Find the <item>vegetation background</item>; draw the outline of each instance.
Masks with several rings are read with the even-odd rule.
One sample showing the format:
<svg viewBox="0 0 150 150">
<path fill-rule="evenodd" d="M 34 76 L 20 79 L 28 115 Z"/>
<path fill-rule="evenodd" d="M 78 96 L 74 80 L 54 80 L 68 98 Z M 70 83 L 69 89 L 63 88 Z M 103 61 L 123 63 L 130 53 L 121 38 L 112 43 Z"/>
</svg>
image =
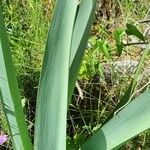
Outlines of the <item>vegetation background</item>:
<svg viewBox="0 0 150 150">
<path fill-rule="evenodd" d="M 67 140 L 72 149 L 76 149 L 82 142 L 96 131 L 108 116 L 124 94 L 134 74 L 138 62 L 142 54 L 143 48 L 136 44 L 130 46 L 126 46 L 123 50 L 121 56 L 118 56 L 117 46 L 116 44 L 115 35 L 117 35 L 125 42 L 135 42 L 135 38 L 130 38 L 125 35 L 126 25 L 128 22 L 135 24 L 142 33 L 147 30 L 149 24 L 140 24 L 139 21 L 144 19 L 148 16 L 147 14 L 150 7 L 149 0 L 102 0 L 97 2 L 97 9 L 91 32 L 91 34 L 80 71 L 77 84 L 72 99 L 72 103 L 70 106 L 67 119 L 68 125 L 67 129 L 68 135 Z M 11 48 L 19 85 L 22 98 L 22 102 L 26 116 L 26 119 L 32 140 L 33 138 L 36 98 L 36 96 L 43 54 L 44 46 L 46 41 L 49 24 L 52 16 L 55 4 L 55 0 L 1 0 L 3 7 L 4 16 L 7 30 L 9 36 Z M 121 148 L 124 150 L 132 149 L 139 150 L 146 150 L 150 149 L 150 131 L 146 131 L 138 136 Z M 143 77 L 142 73 L 146 67 L 150 67 L 149 62 L 149 56 L 147 56 L 144 65 L 143 70 L 141 73 L 142 78 L 137 89 L 145 85 L 150 76 L 150 70 L 146 72 L 146 76 Z M 0 131 L 9 134 L 8 128 L 2 111 L 0 108 Z M 4 146 L 0 146 L 0 149 L 11 149 L 11 141 L 10 138 Z"/>
</svg>

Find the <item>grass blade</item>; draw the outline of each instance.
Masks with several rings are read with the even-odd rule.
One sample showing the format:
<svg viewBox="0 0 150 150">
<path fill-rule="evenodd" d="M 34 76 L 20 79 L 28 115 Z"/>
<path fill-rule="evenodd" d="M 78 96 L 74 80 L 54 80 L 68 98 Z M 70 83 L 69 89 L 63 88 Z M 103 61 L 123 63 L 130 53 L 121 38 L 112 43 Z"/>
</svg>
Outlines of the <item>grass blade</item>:
<svg viewBox="0 0 150 150">
<path fill-rule="evenodd" d="M 21 103 L 21 99 L 19 93 L 17 82 L 14 69 L 11 53 L 9 46 L 9 44 L 5 29 L 4 22 L 2 17 L 2 13 L 1 8 L 0 6 L 0 86 L 1 96 L 0 96 L 2 103 L 4 112 L 9 126 L 13 142 L 14 149 L 19 150 L 30 150 L 33 148 L 32 147 L 29 136 L 27 131 L 27 127 L 25 122 L 25 118 L 23 112 L 22 106 Z"/>
<path fill-rule="evenodd" d="M 35 130 L 35 135 L 34 150 L 66 150 L 66 124 L 68 92 L 69 67 L 69 60 L 72 34 L 74 23 L 77 7 L 77 1 L 73 1 L 67 0 L 63 1 L 61 0 L 57 0 L 56 6 L 49 33 L 46 48 L 43 65 L 42 70 L 39 87 L 37 102 Z M 41 140 L 42 137 L 42 142 Z"/>
</svg>

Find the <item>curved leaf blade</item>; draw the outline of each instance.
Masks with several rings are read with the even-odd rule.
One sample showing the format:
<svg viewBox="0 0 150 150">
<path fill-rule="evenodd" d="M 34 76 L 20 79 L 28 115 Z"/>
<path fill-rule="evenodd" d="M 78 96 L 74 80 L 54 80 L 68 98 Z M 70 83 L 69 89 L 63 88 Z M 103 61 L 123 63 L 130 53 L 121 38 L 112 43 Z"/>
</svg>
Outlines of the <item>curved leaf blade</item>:
<svg viewBox="0 0 150 150">
<path fill-rule="evenodd" d="M 2 104 L 5 116 L 6 116 L 7 122 L 10 129 L 11 134 L 13 143 L 14 149 L 19 150 L 30 150 L 32 149 L 32 145 L 28 134 L 22 107 L 21 102 L 21 98 L 20 96 L 16 78 L 13 63 L 11 53 L 11 51 L 9 47 L 9 44 L 7 36 L 3 19 L 2 15 L 1 6 L 0 9 L 0 97 Z"/>
<path fill-rule="evenodd" d="M 107 118 L 103 124 L 104 124 L 110 120 L 113 116 L 115 112 L 128 103 L 132 94 L 134 93 L 136 86 L 138 82 L 138 79 L 142 69 L 145 59 L 149 52 L 150 48 L 150 44 L 149 44 L 144 51 L 139 62 L 135 72 L 134 77 L 131 83 L 123 97 L 122 97 L 120 101 L 112 112 Z"/>
<path fill-rule="evenodd" d="M 80 67 L 82 59 L 84 55 L 84 53 L 89 36 L 90 27 L 91 27 L 94 15 L 96 3 L 96 0 L 82 0 L 79 6 L 79 10 L 78 10 L 74 27 L 72 38 L 71 51 L 70 58 L 70 62 L 69 79 L 69 87 L 68 100 L 68 104 L 70 104 L 71 98 L 71 97 L 73 93 L 74 88 L 77 77 Z"/>
<path fill-rule="evenodd" d="M 83 145 L 82 146 L 82 150 L 110 150 L 118 148 L 124 144 L 125 142 L 142 132 L 150 128 L 150 116 L 149 118 L 150 112 L 150 108 L 149 110 L 150 102 L 150 90 L 147 90 L 142 94 L 130 103 L 124 108 L 119 112 L 108 122 L 94 135 Z"/>
</svg>

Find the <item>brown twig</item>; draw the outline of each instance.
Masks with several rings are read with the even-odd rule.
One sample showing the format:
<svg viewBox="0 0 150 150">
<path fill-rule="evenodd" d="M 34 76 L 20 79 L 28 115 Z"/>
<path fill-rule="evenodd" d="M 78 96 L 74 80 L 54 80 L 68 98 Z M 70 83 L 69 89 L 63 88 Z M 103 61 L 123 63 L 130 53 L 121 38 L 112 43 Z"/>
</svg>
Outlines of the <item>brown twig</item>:
<svg viewBox="0 0 150 150">
<path fill-rule="evenodd" d="M 135 42 L 131 43 L 125 43 L 127 44 L 123 43 L 124 47 L 125 46 L 137 45 L 148 44 L 150 43 L 147 42 Z"/>
<path fill-rule="evenodd" d="M 150 23 L 150 19 L 145 19 L 147 20 L 142 20 L 137 23 Z"/>
</svg>

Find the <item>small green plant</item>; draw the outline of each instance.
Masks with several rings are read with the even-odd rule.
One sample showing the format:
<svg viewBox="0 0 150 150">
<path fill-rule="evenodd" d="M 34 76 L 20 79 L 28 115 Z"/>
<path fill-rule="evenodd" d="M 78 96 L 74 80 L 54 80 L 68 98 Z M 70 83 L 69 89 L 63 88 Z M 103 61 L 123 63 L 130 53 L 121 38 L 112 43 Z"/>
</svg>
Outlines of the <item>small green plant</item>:
<svg viewBox="0 0 150 150">
<path fill-rule="evenodd" d="M 34 140 L 34 144 L 32 145 L 27 129 L 26 125 L 16 78 L 12 58 L 1 10 L 0 7 L 0 87 L 0 98 L 2 102 L 3 108 L 9 127 L 12 139 L 14 149 L 19 150 L 32 150 L 33 148 L 36 150 L 62 150 L 71 149 L 70 144 L 66 145 L 66 123 L 68 106 L 70 102 L 81 63 L 88 38 L 90 28 L 95 9 L 96 0 L 89 0 L 75 1 L 65 0 L 67 1 L 58 0 L 56 5 L 47 40 L 42 68 L 37 97 L 36 116 Z M 83 150 L 107 150 L 116 149 L 123 145 L 127 141 L 150 127 L 150 119 L 149 117 L 150 111 L 149 107 L 150 103 L 150 91 L 148 90 L 130 103 L 135 87 L 137 76 L 141 66 L 141 63 L 147 54 L 149 49 L 149 44 L 139 64 L 139 68 L 137 69 L 137 73 L 123 100 L 116 108 L 113 113 L 99 129 L 96 133 L 82 145 L 79 146 Z M 107 59 L 110 59 L 109 51 L 107 43 L 100 39 L 97 44 Z M 120 35 L 117 37 L 117 41 L 121 42 Z"/>
<path fill-rule="evenodd" d="M 120 29 L 116 29 L 114 32 L 114 38 L 116 43 L 117 51 L 118 56 L 120 56 L 122 53 L 124 46 L 122 40 L 125 32 L 124 31 L 124 30 L 119 28 Z"/>
</svg>

